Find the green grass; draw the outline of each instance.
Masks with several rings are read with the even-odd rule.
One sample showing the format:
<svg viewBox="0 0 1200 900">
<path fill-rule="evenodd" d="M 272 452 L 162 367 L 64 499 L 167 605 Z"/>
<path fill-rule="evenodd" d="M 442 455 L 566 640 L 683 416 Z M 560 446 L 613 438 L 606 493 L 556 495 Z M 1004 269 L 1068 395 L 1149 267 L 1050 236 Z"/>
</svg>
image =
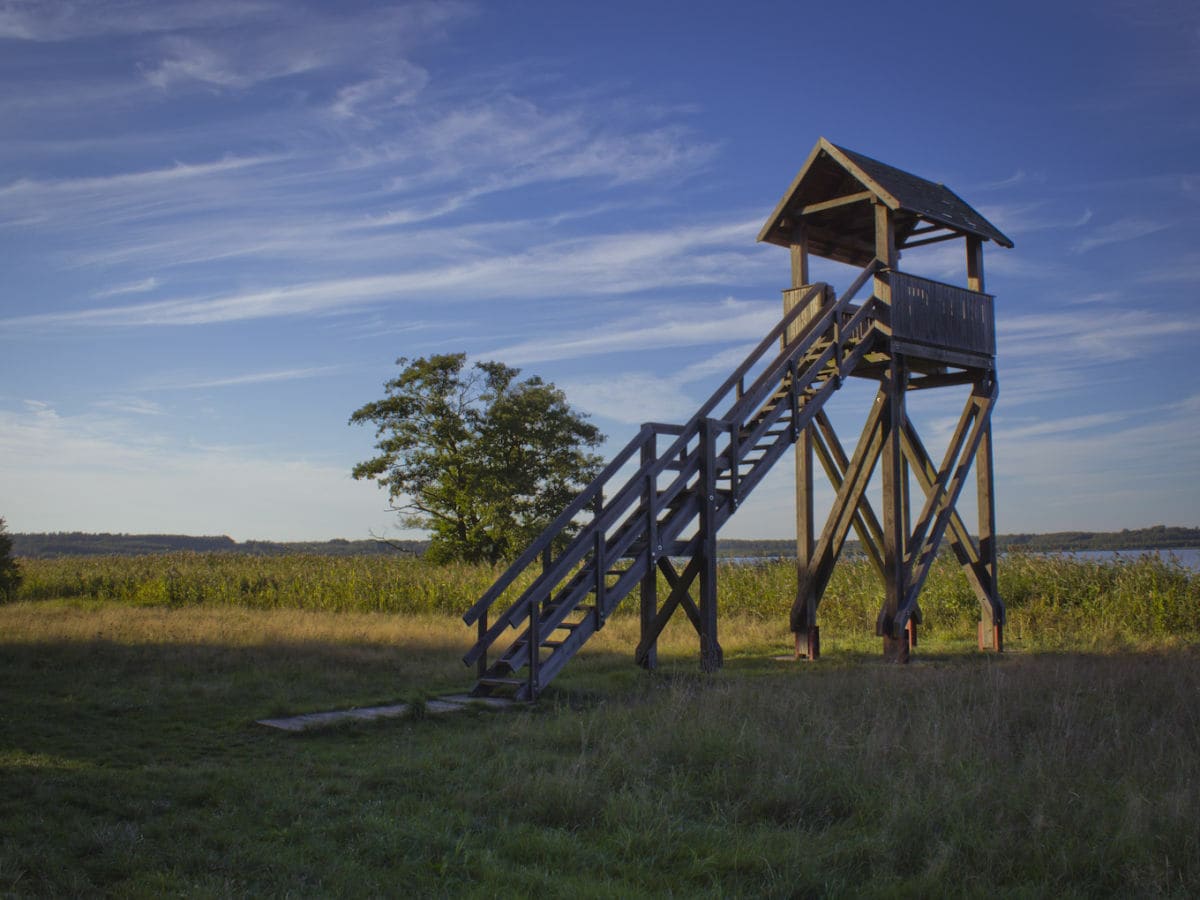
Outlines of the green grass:
<svg viewBox="0 0 1200 900">
<path fill-rule="evenodd" d="M 832 599 L 823 618 L 824 660 L 813 665 L 776 662 L 787 645 L 786 621 L 746 608 L 721 620 L 727 667 L 712 678 L 697 673 L 695 635 L 674 622 L 662 640 L 662 671 L 649 676 L 631 664 L 637 622 L 615 617 L 533 708 L 351 725 L 297 737 L 253 725 L 262 716 L 415 699 L 470 683 L 459 661 L 470 634 L 454 617 L 250 608 L 235 604 L 137 605 L 77 598 L 0 605 L 0 894 L 156 896 L 514 895 L 663 896 L 1197 895 L 1200 887 L 1200 657 L 1193 633 L 1158 638 L 1070 632 L 1059 616 L 1050 653 L 1028 637 L 1015 636 L 1005 657 L 978 654 L 956 629 L 933 627 L 908 668 L 881 665 L 875 639 L 836 619 Z M 1026 610 L 1082 609 L 1064 585 L 1030 588 Z"/>
</svg>

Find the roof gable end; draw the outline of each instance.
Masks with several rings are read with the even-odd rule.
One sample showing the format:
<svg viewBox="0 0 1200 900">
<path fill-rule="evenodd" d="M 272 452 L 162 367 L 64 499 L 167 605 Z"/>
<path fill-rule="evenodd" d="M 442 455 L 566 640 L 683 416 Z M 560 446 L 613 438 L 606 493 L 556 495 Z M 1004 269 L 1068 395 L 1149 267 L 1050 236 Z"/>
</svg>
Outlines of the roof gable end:
<svg viewBox="0 0 1200 900">
<path fill-rule="evenodd" d="M 820 139 L 761 231 L 757 240 L 788 246 L 792 241 L 793 230 L 803 222 L 813 254 L 861 266 L 873 259 L 874 215 L 870 208 L 872 202 L 882 203 L 898 214 L 895 218 L 898 240 L 902 242 L 921 223 L 932 223 L 957 233 L 994 241 L 1001 246 L 1012 247 L 1014 243 L 949 188 Z"/>
</svg>

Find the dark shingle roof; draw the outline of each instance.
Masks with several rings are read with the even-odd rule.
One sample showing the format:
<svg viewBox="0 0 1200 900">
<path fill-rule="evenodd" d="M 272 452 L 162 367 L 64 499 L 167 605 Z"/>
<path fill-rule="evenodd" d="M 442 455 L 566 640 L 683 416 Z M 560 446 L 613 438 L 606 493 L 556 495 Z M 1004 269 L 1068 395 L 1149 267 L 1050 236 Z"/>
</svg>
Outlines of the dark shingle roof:
<svg viewBox="0 0 1200 900">
<path fill-rule="evenodd" d="M 798 219 L 801 208 L 866 191 L 893 210 L 897 241 L 902 244 L 920 224 L 931 223 L 964 235 L 972 235 L 1011 248 L 1012 241 L 949 188 L 838 146 L 822 137 L 759 235 L 759 240 L 787 246 L 791 241 L 791 227 Z M 812 253 L 860 266 L 873 259 L 874 214 L 866 201 L 831 208 L 804 217 Z"/>
</svg>

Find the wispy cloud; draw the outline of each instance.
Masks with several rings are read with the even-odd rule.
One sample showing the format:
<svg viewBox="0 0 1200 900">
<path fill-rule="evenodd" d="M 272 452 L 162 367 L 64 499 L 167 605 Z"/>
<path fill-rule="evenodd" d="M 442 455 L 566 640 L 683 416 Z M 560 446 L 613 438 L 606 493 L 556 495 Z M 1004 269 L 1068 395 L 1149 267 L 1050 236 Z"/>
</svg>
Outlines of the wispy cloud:
<svg viewBox="0 0 1200 900">
<path fill-rule="evenodd" d="M 209 378 L 174 380 L 169 378 L 151 379 L 145 385 L 145 390 L 156 390 L 177 391 L 240 386 L 308 379 L 333 374 L 342 370 L 343 366 L 320 366 L 249 373 L 238 375 Z"/>
<path fill-rule="evenodd" d="M 692 303 L 646 310 L 608 325 L 566 335 L 547 334 L 498 348 L 485 354 L 520 364 L 568 358 L 576 359 L 608 353 L 724 343 L 761 338 L 779 318 L 781 312 L 769 303 L 739 301 L 730 299 L 717 304 Z"/>
<path fill-rule="evenodd" d="M 1069 362 L 1078 365 L 1106 366 L 1114 362 L 1143 356 L 1163 340 L 1188 340 L 1200 330 L 1200 320 L 1182 320 L 1169 316 L 1149 316 L 1138 310 L 1093 310 L 1086 314 L 1045 313 L 1002 317 L 998 322 L 1000 352 L 1005 358 L 1025 360 L 1038 357 L 1057 364 Z"/>
<path fill-rule="evenodd" d="M 217 0 L 200 4 L 168 4 L 153 0 L 101 3 L 81 3 L 70 0 L 7 0 L 0 8 L 0 37 L 25 41 L 50 42 L 115 35 L 148 34 L 216 25 L 226 27 L 271 13 L 283 12 L 276 3 L 239 0 L 232 2 Z"/>
<path fill-rule="evenodd" d="M 116 296 L 149 292 L 159 287 L 162 283 L 157 277 L 150 277 L 142 280 L 118 285 L 95 292 L 91 296 L 96 299 L 104 299 Z"/>
<path fill-rule="evenodd" d="M 321 280 L 207 298 L 170 299 L 148 303 L 10 318 L 4 323 L 10 327 L 41 328 L 80 326 L 131 327 L 165 325 L 195 325 L 285 316 L 307 316 L 359 309 L 383 302 L 426 301 L 433 297 L 477 300 L 483 297 L 519 297 L 530 299 L 578 295 L 582 284 L 592 296 L 627 294 L 654 287 L 716 284 L 736 276 L 739 267 L 745 267 L 754 248 L 747 238 L 753 223 L 738 222 L 683 229 L 670 233 L 630 233 L 556 242 L 518 253 L 375 276 Z M 737 252 L 736 245 L 751 247 L 749 252 Z"/>
<path fill-rule="evenodd" d="M 1091 235 L 1075 243 L 1072 249 L 1076 253 L 1084 253 L 1107 245 L 1135 240 L 1168 229 L 1170 223 L 1139 218 L 1128 218 L 1113 222 L 1095 229 Z"/>
</svg>

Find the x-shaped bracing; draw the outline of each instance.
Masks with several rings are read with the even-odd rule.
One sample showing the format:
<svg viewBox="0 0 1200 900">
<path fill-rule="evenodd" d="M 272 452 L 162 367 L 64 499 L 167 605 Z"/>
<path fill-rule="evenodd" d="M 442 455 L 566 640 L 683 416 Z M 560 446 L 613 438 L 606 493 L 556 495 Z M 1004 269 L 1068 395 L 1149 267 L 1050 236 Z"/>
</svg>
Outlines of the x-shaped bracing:
<svg viewBox="0 0 1200 900">
<path fill-rule="evenodd" d="M 990 375 L 976 379 L 940 465 L 936 467 L 911 420 L 904 414 L 896 423 L 902 454 L 926 499 L 910 533 L 905 527 L 897 593 L 901 601 L 893 615 L 880 614 L 881 626 L 893 637 L 900 638 L 910 620 L 920 623 L 919 595 L 945 535 L 976 596 L 998 625 L 1004 623 L 1004 606 L 992 589 L 987 565 L 955 507 L 988 427 L 997 395 L 996 381 Z M 888 573 L 884 530 L 865 492 L 888 438 L 887 404 L 890 385 L 884 382 L 878 392 L 854 452 L 849 459 L 825 411 L 819 412 L 809 430 L 813 448 L 837 495 L 806 570 L 800 572 L 801 584 L 794 621 L 815 625 L 815 614 L 849 531 L 853 527 L 871 564 L 886 582 Z M 907 511 L 895 512 L 901 521 L 907 521 Z"/>
</svg>

